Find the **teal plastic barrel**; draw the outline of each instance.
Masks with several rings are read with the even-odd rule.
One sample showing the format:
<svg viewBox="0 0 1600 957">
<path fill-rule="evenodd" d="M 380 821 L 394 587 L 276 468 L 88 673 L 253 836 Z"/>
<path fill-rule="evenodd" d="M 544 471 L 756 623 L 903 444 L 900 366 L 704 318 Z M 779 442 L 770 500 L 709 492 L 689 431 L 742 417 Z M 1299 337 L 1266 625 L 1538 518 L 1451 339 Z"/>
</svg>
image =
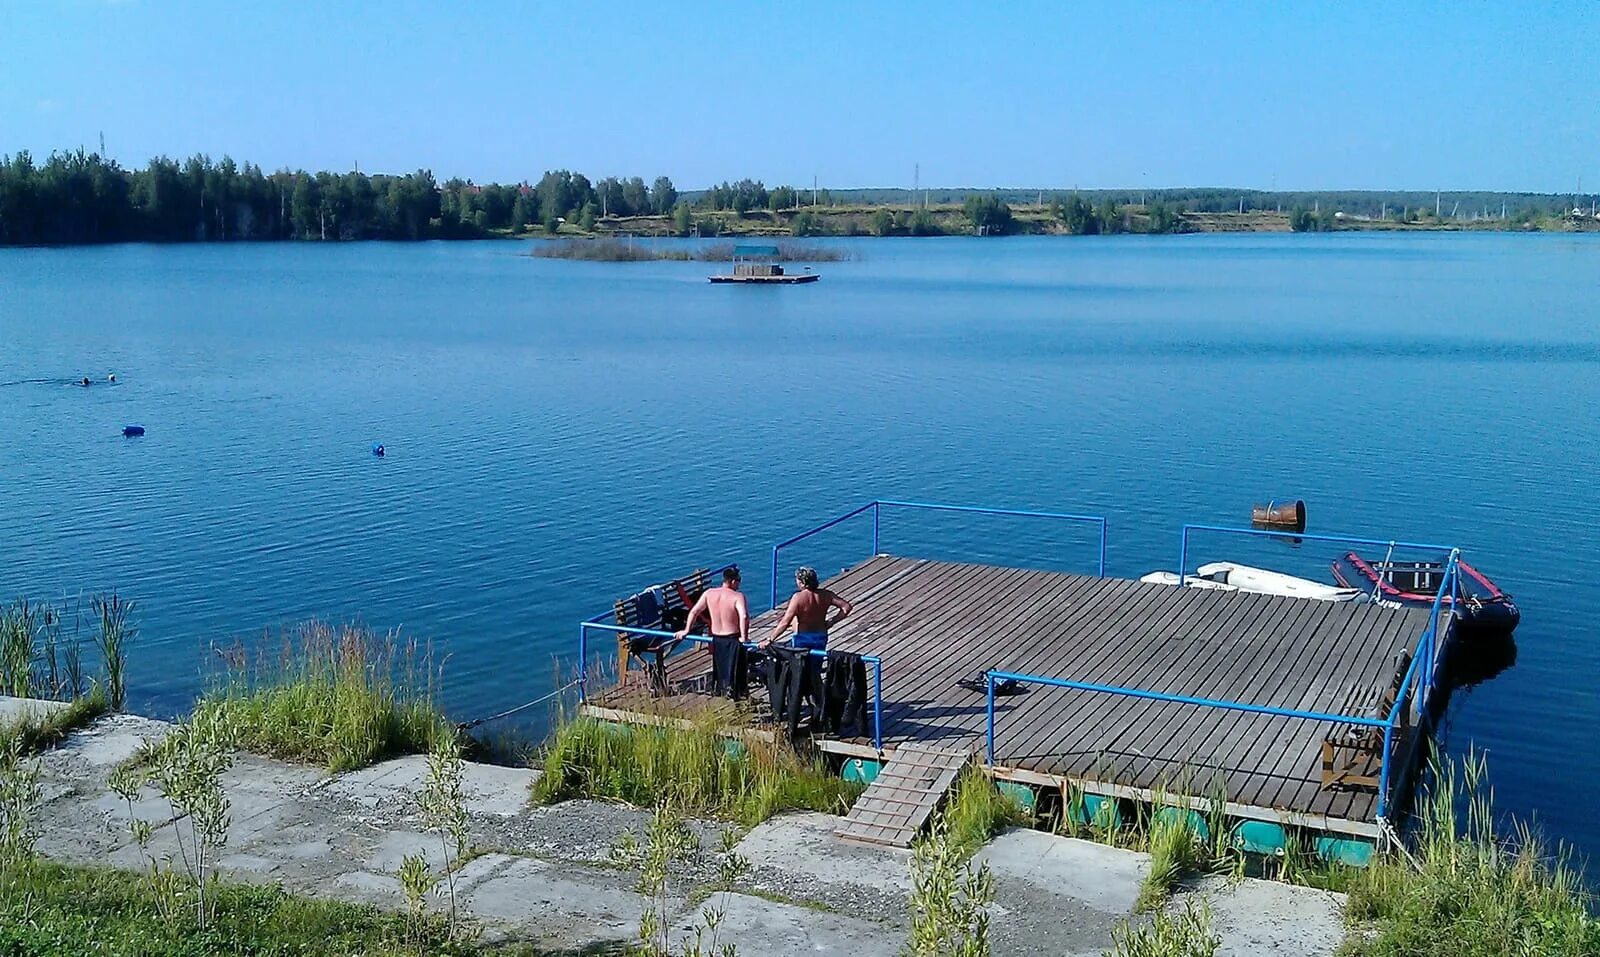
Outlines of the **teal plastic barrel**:
<svg viewBox="0 0 1600 957">
<path fill-rule="evenodd" d="M 1203 816 L 1197 811 L 1169 806 L 1159 809 L 1154 816 L 1154 821 L 1166 824 L 1184 824 L 1200 841 L 1209 841 L 1211 836 L 1208 826 Z"/>
<path fill-rule="evenodd" d="M 1037 800 L 1037 794 L 1033 788 L 1027 785 L 1004 780 L 995 782 L 997 791 L 1010 799 L 1025 812 L 1030 815 L 1036 814 Z"/>
<path fill-rule="evenodd" d="M 1282 856 L 1286 850 L 1288 835 L 1284 827 L 1276 823 L 1253 820 L 1242 820 L 1233 829 L 1231 842 L 1234 847 L 1248 853 L 1273 856 Z"/>
<path fill-rule="evenodd" d="M 1083 794 L 1076 800 L 1070 802 L 1067 808 L 1067 816 L 1069 821 L 1076 826 L 1081 827 L 1119 828 L 1122 824 L 1119 805 L 1115 798 L 1092 794 Z"/>
<path fill-rule="evenodd" d="M 1353 867 L 1364 868 L 1370 864 L 1375 851 L 1374 843 L 1368 841 L 1324 835 L 1316 839 L 1314 847 L 1317 857 L 1325 861 Z"/>
<path fill-rule="evenodd" d="M 869 784 L 874 781 L 881 769 L 881 762 L 874 760 L 857 758 L 845 760 L 841 773 L 844 780 L 864 784 Z"/>
</svg>

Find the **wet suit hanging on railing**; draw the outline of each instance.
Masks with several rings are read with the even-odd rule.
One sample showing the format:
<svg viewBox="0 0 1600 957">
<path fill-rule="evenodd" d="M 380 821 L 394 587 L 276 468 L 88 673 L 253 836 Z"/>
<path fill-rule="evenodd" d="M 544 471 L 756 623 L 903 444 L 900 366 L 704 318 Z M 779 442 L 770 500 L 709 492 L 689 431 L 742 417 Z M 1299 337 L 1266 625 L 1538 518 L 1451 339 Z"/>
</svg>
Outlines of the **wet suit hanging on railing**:
<svg viewBox="0 0 1600 957">
<path fill-rule="evenodd" d="M 838 734 L 845 728 L 866 729 L 867 680 L 865 663 L 859 654 L 842 651 L 828 651 L 827 656 L 827 672 L 825 677 L 823 731 L 830 734 Z"/>
<path fill-rule="evenodd" d="M 797 735 L 805 699 L 811 699 L 814 714 L 820 714 L 820 706 L 825 697 L 821 686 L 820 659 L 810 655 L 805 651 L 773 645 L 767 650 L 771 656 L 768 673 L 768 693 L 775 719 L 785 725 L 791 739 Z"/>
</svg>

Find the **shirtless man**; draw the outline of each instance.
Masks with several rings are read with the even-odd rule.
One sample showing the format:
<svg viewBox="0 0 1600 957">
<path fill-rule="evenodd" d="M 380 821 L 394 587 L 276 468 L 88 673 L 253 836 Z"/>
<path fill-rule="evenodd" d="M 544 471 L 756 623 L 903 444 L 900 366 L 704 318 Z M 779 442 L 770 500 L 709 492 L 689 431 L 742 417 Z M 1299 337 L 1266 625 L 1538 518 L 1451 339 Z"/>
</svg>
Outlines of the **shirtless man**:
<svg viewBox="0 0 1600 957">
<path fill-rule="evenodd" d="M 820 588 L 817 573 L 810 567 L 800 567 L 795 574 L 797 590 L 790 600 L 783 616 L 770 637 L 761 643 L 763 648 L 780 639 L 791 623 L 796 625 L 792 645 L 796 649 L 825 650 L 829 629 L 851 614 L 852 607 L 849 602 L 827 589 Z M 838 609 L 838 616 L 828 620 L 829 609 Z"/>
<path fill-rule="evenodd" d="M 684 627 L 675 633 L 676 639 L 683 639 L 703 615 L 709 615 L 711 636 L 736 638 L 745 643 L 749 641 L 749 617 L 746 596 L 739 590 L 741 575 L 737 566 L 730 566 L 723 571 L 723 583 L 720 588 L 705 590 L 690 611 Z"/>
</svg>

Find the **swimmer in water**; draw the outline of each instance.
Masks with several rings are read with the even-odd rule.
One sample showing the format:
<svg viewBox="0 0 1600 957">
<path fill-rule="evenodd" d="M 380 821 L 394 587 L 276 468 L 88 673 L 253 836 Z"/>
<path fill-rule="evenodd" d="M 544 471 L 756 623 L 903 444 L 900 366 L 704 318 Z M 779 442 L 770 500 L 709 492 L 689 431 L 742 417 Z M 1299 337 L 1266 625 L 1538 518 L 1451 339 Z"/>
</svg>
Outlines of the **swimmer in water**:
<svg viewBox="0 0 1600 957">
<path fill-rule="evenodd" d="M 116 381 L 116 377 L 114 373 L 110 373 L 112 374 L 108 374 L 107 379 L 108 382 L 113 383 Z"/>
<path fill-rule="evenodd" d="M 88 387 L 92 384 L 88 377 L 84 377 L 81 381 L 80 385 L 84 387 Z"/>
</svg>

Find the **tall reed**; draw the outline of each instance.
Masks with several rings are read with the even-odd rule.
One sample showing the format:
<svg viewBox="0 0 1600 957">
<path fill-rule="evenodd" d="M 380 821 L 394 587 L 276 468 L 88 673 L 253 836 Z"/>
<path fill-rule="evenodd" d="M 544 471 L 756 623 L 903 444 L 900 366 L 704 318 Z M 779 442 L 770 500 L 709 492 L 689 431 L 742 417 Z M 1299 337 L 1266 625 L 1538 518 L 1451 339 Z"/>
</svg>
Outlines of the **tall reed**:
<svg viewBox="0 0 1600 957">
<path fill-rule="evenodd" d="M 282 758 L 319 763 L 336 772 L 358 768 L 397 754 L 428 753 L 442 742 L 454 745 L 455 731 L 433 703 L 434 679 L 431 654 L 413 641 L 403 641 L 394 633 L 378 636 L 357 625 L 335 626 L 313 620 L 285 635 L 275 657 L 264 652 L 254 661 L 240 648 L 223 655 L 229 666 L 218 685 L 198 703 L 195 716 L 210 712 L 226 714 L 238 732 L 240 746 Z"/>
<path fill-rule="evenodd" d="M 1486 767 L 1481 755 L 1471 754 L 1460 763 L 1435 768 L 1432 787 L 1419 805 L 1414 865 L 1406 856 L 1381 859 L 1352 877 L 1347 915 L 1354 921 L 1370 924 L 1370 933 L 1353 935 L 1349 953 L 1366 957 L 1495 957 L 1506 955 L 1569 957 L 1600 955 L 1600 922 L 1594 915 L 1595 904 L 1564 847 L 1551 848 L 1531 827 L 1513 822 L 1503 834 L 1494 814 L 1492 792 L 1485 784 Z"/>
<path fill-rule="evenodd" d="M 40 607 L 24 597 L 20 597 L 0 614 L 0 693 L 16 697 L 31 697 L 34 684 L 33 665 L 36 654 L 36 646 L 41 630 Z"/>
<path fill-rule="evenodd" d="M 109 596 L 99 595 L 93 598 L 92 603 L 98 626 L 95 639 L 101 654 L 109 707 L 114 711 L 121 712 L 126 706 L 126 678 L 127 646 L 134 637 L 136 631 L 132 618 L 134 602 L 121 599 L 114 591 Z"/>
<path fill-rule="evenodd" d="M 751 825 L 783 810 L 802 809 L 842 814 L 863 788 L 829 773 L 820 763 L 804 759 L 786 745 L 729 739 L 718 727 L 707 725 L 689 729 L 628 727 L 581 717 L 562 722 L 552 736 L 543 758 L 543 774 L 533 787 L 533 800 L 542 804 L 573 798 L 608 798 L 647 808 L 666 803 L 685 812 L 721 816 Z"/>
</svg>

